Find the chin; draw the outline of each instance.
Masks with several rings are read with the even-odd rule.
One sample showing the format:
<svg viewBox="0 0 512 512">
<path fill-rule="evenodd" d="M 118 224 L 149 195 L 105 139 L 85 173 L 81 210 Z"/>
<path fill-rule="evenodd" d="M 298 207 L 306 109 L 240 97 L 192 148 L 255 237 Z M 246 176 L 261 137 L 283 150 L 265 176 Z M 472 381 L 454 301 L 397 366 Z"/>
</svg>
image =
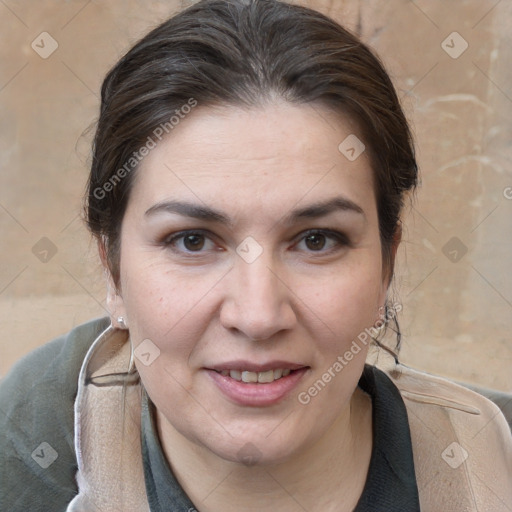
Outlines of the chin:
<svg viewBox="0 0 512 512">
<path fill-rule="evenodd" d="M 274 432 L 269 435 L 260 433 L 252 435 L 247 432 L 243 434 L 232 437 L 228 435 L 224 436 L 222 440 L 216 440 L 216 442 L 211 438 L 202 443 L 207 449 L 215 455 L 227 461 L 241 464 L 245 466 L 266 466 L 279 464 L 288 460 L 301 450 L 302 445 L 297 435 L 291 432 L 282 432 L 279 436 Z M 273 432 L 268 429 L 261 429 L 266 432 Z M 293 445 L 289 442 L 293 439 Z"/>
<path fill-rule="evenodd" d="M 238 441 L 229 446 L 226 450 L 221 451 L 216 447 L 216 455 L 227 461 L 240 464 L 247 467 L 258 466 L 269 466 L 279 464 L 286 461 L 293 453 L 289 446 L 285 448 L 269 446 L 263 446 L 257 442 L 249 441 Z"/>
</svg>

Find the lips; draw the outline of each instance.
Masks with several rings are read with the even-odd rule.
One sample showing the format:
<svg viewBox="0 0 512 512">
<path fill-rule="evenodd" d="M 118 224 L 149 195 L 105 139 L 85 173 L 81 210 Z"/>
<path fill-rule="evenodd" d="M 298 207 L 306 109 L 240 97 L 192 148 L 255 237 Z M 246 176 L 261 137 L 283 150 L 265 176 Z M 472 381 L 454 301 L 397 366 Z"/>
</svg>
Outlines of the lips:
<svg viewBox="0 0 512 512">
<path fill-rule="evenodd" d="M 245 361 L 232 361 L 205 369 L 224 396 L 239 405 L 250 406 L 266 406 L 276 404 L 292 391 L 310 367 L 301 364 L 284 361 L 275 361 L 263 364 L 257 364 Z"/>
<path fill-rule="evenodd" d="M 299 363 L 294 363 L 286 361 L 277 360 L 266 363 L 258 364 L 253 362 L 238 360 L 215 365 L 211 369 L 219 373 L 224 376 L 228 376 L 237 381 L 247 383 L 270 383 L 288 376 L 291 372 L 306 367 Z"/>
</svg>

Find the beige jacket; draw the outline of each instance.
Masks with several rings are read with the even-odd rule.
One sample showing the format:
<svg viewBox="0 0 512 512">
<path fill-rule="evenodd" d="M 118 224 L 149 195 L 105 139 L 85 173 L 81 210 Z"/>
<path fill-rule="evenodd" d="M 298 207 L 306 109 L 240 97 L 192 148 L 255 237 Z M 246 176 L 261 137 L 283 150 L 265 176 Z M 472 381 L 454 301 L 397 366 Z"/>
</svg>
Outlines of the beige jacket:
<svg viewBox="0 0 512 512">
<path fill-rule="evenodd" d="M 406 405 L 410 425 L 416 473 L 422 512 L 498 512 L 512 511 L 512 438 L 509 427 L 497 406 L 482 396 L 447 380 L 416 371 L 400 365 L 388 373 L 400 391 Z M 79 493 L 67 508 L 68 512 L 150 512 L 145 489 L 140 440 L 141 392 L 137 373 L 128 374 L 130 350 L 126 331 L 109 328 L 96 339 L 85 357 L 80 374 L 78 392 L 75 405 L 75 444 L 79 469 L 77 475 Z"/>
</svg>

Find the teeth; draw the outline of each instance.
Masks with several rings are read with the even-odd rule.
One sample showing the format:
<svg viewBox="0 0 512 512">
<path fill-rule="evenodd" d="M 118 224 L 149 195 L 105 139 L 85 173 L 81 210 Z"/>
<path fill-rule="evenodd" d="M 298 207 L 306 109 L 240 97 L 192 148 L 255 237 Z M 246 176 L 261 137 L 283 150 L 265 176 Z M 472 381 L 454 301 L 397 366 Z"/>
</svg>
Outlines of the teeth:
<svg viewBox="0 0 512 512">
<path fill-rule="evenodd" d="M 273 369 L 265 372 L 259 372 L 258 375 L 258 382 L 261 383 L 266 383 L 273 382 L 274 380 L 274 373 Z"/>
<path fill-rule="evenodd" d="M 232 371 L 228 371 L 229 376 L 235 380 L 240 381 L 242 380 L 242 374 L 240 371 L 236 370 L 230 370 Z"/>
<path fill-rule="evenodd" d="M 258 373 L 254 372 L 247 371 L 243 371 L 242 374 L 242 381 L 248 383 L 254 383 L 258 381 Z"/>
<path fill-rule="evenodd" d="M 233 379 L 237 381 L 242 381 L 246 383 L 270 383 L 281 378 L 289 375 L 291 371 L 290 369 L 278 369 L 274 370 L 270 370 L 261 372 L 244 371 L 234 370 L 224 370 L 220 372 L 224 376 L 229 376 Z"/>
</svg>

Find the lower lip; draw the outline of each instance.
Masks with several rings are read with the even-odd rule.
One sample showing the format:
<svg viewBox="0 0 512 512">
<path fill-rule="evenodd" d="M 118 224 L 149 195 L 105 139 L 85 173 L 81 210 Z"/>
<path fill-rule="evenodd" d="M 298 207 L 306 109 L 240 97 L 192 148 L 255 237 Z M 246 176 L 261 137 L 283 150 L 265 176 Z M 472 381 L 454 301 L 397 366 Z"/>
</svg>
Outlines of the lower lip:
<svg viewBox="0 0 512 512">
<path fill-rule="evenodd" d="M 277 403 L 288 395 L 298 384 L 300 380 L 306 372 L 308 368 L 304 368 L 290 372 L 288 376 L 278 379 L 270 383 L 245 383 L 234 379 L 229 376 L 225 376 L 218 372 L 213 370 L 207 370 L 208 374 L 223 394 L 234 403 L 245 406 L 269 406 Z"/>
</svg>

